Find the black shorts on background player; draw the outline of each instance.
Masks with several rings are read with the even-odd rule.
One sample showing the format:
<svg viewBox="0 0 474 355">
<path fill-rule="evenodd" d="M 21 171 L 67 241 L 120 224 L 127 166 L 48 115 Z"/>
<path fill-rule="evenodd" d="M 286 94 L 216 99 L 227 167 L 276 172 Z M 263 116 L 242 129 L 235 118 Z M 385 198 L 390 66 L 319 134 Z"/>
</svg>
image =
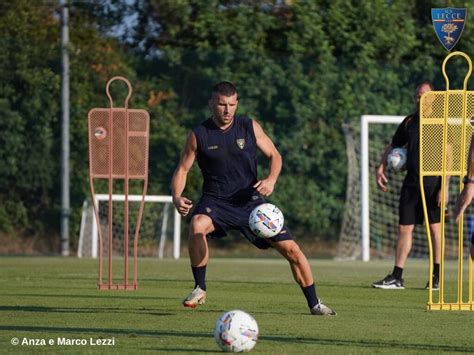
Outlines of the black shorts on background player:
<svg viewBox="0 0 474 355">
<path fill-rule="evenodd" d="M 403 184 L 400 194 L 399 213 L 399 225 L 412 225 L 416 224 L 418 225 L 423 224 L 424 216 L 420 186 Z M 424 187 L 429 223 L 431 224 L 440 222 L 440 208 L 437 200 L 440 187 L 438 183 L 437 185 L 427 185 Z"/>
</svg>

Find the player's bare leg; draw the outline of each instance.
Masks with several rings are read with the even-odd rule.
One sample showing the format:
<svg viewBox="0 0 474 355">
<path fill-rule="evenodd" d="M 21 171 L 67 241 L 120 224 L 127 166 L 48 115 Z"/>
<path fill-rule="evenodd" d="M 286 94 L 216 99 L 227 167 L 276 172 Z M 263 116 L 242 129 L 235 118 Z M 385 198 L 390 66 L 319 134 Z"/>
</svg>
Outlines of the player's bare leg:
<svg viewBox="0 0 474 355">
<path fill-rule="evenodd" d="M 430 224 L 431 239 L 433 247 L 434 261 L 437 264 L 439 264 L 441 259 L 441 223 L 436 223 L 434 224 Z"/>
<path fill-rule="evenodd" d="M 313 277 L 312 273 L 311 268 L 307 259 L 295 241 L 291 240 L 284 240 L 286 241 L 271 242 L 272 246 L 283 256 L 288 260 L 292 272 L 295 280 L 301 287 L 305 287 L 310 285 L 314 283 Z"/>
<path fill-rule="evenodd" d="M 402 274 L 406 261 L 411 250 L 412 245 L 412 241 L 413 231 L 415 227 L 414 225 L 399 225 L 399 235 L 397 243 L 396 251 L 395 264 L 393 272 L 385 277 L 385 278 L 372 284 L 373 288 L 386 289 L 404 289 Z"/>
<path fill-rule="evenodd" d="M 192 218 L 190 229 L 190 233 L 188 241 L 188 248 L 191 264 L 191 265 L 195 267 L 199 267 L 207 265 L 209 257 L 208 246 L 207 242 L 206 235 L 214 231 L 214 227 L 212 221 L 208 216 L 204 215 L 197 215 Z"/>
<path fill-rule="evenodd" d="M 186 298 L 183 302 L 183 306 L 191 308 L 195 308 L 199 305 L 205 303 L 206 297 L 205 276 L 205 272 L 209 257 L 208 245 L 207 242 L 206 235 L 215 230 L 211 219 L 205 215 L 197 215 L 192 218 L 190 229 L 190 233 L 188 241 L 188 249 L 195 282 L 195 288 Z"/>
<path fill-rule="evenodd" d="M 439 270 L 441 258 L 441 223 L 429 224 L 432 245 L 433 247 L 433 271 L 432 290 L 439 290 Z M 424 288 L 429 289 L 429 280 Z"/>
<path fill-rule="evenodd" d="M 294 240 L 288 240 L 276 242 L 269 241 L 272 246 L 283 256 L 288 260 L 295 280 L 300 286 L 307 300 L 311 314 L 316 315 L 336 315 L 336 312 L 322 303 L 317 297 L 312 273 L 310 265 L 306 257 Z"/>
<path fill-rule="evenodd" d="M 396 253 L 396 257 L 395 266 L 402 268 L 404 268 L 406 261 L 411 250 L 412 244 L 412 236 L 414 228 L 414 225 L 399 225 L 399 236 L 397 244 Z"/>
</svg>

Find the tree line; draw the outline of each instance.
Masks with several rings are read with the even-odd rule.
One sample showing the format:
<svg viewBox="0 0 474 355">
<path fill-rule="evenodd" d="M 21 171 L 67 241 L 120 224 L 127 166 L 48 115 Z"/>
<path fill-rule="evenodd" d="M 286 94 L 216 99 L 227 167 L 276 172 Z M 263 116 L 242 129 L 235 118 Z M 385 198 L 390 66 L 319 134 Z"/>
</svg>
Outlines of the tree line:
<svg viewBox="0 0 474 355">
<path fill-rule="evenodd" d="M 72 237 L 78 236 L 80 212 L 83 200 L 89 196 L 88 179 L 87 114 L 92 107 L 108 107 L 108 101 L 104 91 L 107 80 L 116 74 L 129 78 L 135 90 L 129 106 L 150 111 L 151 123 L 149 194 L 168 194 L 170 180 L 189 130 L 210 115 L 207 106 L 211 85 L 224 79 L 235 83 L 239 90 L 239 113 L 258 120 L 276 144 L 284 159 L 284 167 L 271 201 L 280 205 L 291 228 L 306 238 L 337 239 L 344 206 L 347 169 L 342 123 L 358 120 L 361 114 L 408 114 L 414 110 L 414 87 L 419 81 L 430 80 L 441 90 L 444 84 L 440 68 L 446 52 L 437 39 L 431 23 L 431 8 L 447 6 L 446 1 L 376 0 L 261 1 L 228 0 L 136 0 L 70 1 L 71 127 L 71 173 Z M 60 193 L 60 90 L 59 5 L 52 1 L 19 0 L 0 4 L 0 233 L 57 238 L 59 233 Z M 457 1 L 454 6 L 468 8 L 464 33 L 456 49 L 472 55 L 474 46 L 470 18 L 474 7 L 469 1 Z M 194 167 L 189 176 L 186 194 L 194 200 L 198 198 L 202 182 L 198 169 Z M 448 68 L 454 86 L 462 83 L 467 68 L 462 63 Z M 262 177 L 267 167 L 263 158 L 258 168 Z"/>
</svg>

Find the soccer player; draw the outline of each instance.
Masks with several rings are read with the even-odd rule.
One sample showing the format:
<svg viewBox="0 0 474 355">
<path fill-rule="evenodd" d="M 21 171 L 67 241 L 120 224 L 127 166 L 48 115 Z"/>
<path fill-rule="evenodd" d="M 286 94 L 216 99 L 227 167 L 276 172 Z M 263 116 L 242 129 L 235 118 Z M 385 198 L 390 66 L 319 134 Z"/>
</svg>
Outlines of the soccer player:
<svg viewBox="0 0 474 355">
<path fill-rule="evenodd" d="M 406 117 L 398 127 L 392 139 L 392 144 L 388 144 L 383 153 L 381 162 L 376 171 L 376 181 L 378 186 L 383 192 L 387 191 L 388 180 L 385 174 L 388 153 L 395 147 L 407 146 L 407 172 L 400 192 L 399 213 L 399 233 L 396 250 L 395 263 L 392 273 L 381 280 L 372 284 L 374 288 L 389 289 L 404 289 L 402 273 L 412 245 L 412 238 L 415 224 L 422 224 L 424 218 L 420 185 L 419 180 L 419 103 L 423 94 L 434 89 L 430 82 L 423 82 L 417 86 L 415 96 L 417 111 Z M 439 290 L 439 272 L 441 241 L 440 209 L 441 195 L 441 178 L 434 176 L 424 177 L 424 187 L 428 213 L 430 232 L 434 251 L 432 284 L 433 290 Z M 446 204 L 448 199 L 446 187 Z M 428 282 L 426 288 L 430 287 Z"/>
<path fill-rule="evenodd" d="M 259 238 L 252 233 L 248 224 L 250 212 L 265 201 L 262 197 L 271 195 L 282 167 L 282 158 L 272 141 L 264 132 L 261 126 L 256 121 L 235 115 L 238 104 L 238 95 L 236 87 L 231 82 L 220 82 L 213 87 L 211 98 L 208 103 L 212 116 L 193 129 L 188 136 L 186 144 L 179 163 L 174 173 L 171 184 L 174 205 L 180 214 L 186 216 L 193 207 L 193 202 L 181 195 L 185 188 L 188 173 L 196 159 L 203 177 L 202 195 L 192 214 L 188 244 L 188 248 L 195 285 L 194 289 L 183 302 L 184 307 L 194 308 L 206 301 L 206 269 L 209 257 L 207 239 L 207 235 L 217 238 L 224 237 L 229 230 L 239 230 L 252 244 L 261 249 L 274 248 L 288 260 L 295 280 L 300 285 L 312 315 L 336 315 L 335 311 L 323 304 L 317 297 L 310 264 L 285 225 L 277 236 L 267 239 Z M 257 180 L 257 148 L 269 159 L 270 167 L 269 175 L 262 180 Z"/>
<path fill-rule="evenodd" d="M 474 140 L 471 141 L 468 158 L 468 162 L 467 175 L 464 177 L 463 182 L 464 184 L 463 189 L 457 199 L 455 207 L 455 217 L 456 223 L 459 219 L 460 215 L 464 213 L 465 209 L 470 205 L 474 196 Z M 474 233 L 471 229 L 471 246 L 470 251 L 471 257 L 474 261 Z"/>
</svg>

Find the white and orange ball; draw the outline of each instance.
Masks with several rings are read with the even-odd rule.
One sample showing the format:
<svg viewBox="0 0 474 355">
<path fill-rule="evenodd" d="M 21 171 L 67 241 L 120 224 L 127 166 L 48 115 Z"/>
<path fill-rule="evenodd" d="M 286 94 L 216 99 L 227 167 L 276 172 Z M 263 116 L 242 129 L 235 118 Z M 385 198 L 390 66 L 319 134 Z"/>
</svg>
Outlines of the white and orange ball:
<svg viewBox="0 0 474 355">
<path fill-rule="evenodd" d="M 249 217 L 249 226 L 253 233 L 259 237 L 266 238 L 270 238 L 276 236 L 282 229 L 284 225 L 284 217 L 282 212 L 279 208 L 272 204 L 268 203 L 264 203 L 256 207 L 251 213 Z"/>
</svg>

